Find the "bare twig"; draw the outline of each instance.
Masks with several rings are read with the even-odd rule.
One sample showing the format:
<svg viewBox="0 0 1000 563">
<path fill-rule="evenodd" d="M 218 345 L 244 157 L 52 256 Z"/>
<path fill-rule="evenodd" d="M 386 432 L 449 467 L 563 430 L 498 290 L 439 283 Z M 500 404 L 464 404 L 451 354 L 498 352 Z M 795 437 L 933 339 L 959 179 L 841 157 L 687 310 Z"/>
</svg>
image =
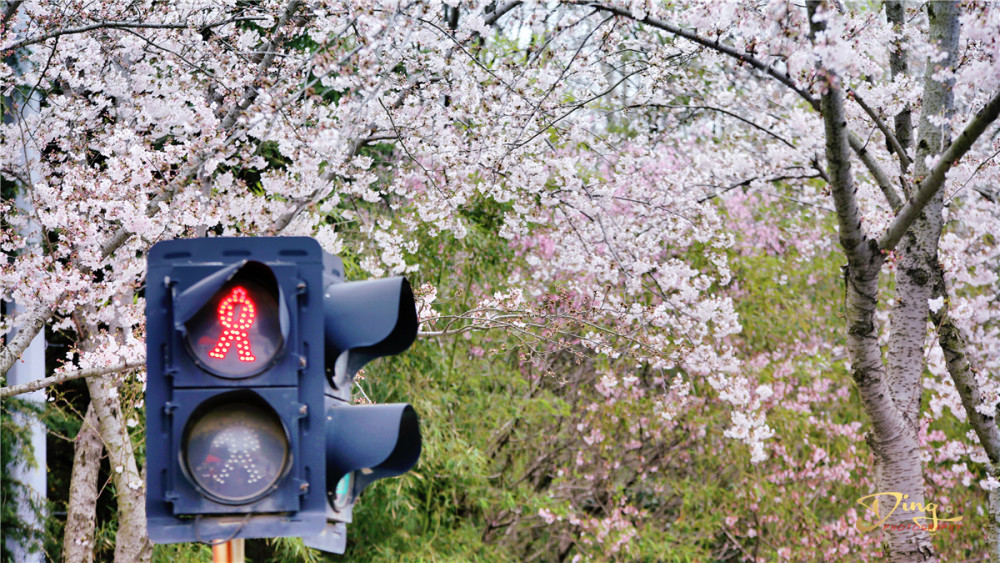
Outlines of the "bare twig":
<svg viewBox="0 0 1000 563">
<path fill-rule="evenodd" d="M 908 166 L 912 164 L 912 160 L 908 156 L 893 132 L 888 127 L 880 117 L 864 100 L 858 92 L 848 87 L 847 91 L 850 98 L 854 100 L 871 119 L 883 134 L 891 146 L 898 156 L 902 165 L 902 170 L 905 172 Z"/>
<path fill-rule="evenodd" d="M 641 19 L 636 18 L 627 10 L 621 7 L 609 6 L 596 2 L 579 2 L 581 4 L 612 13 L 619 16 L 624 17 L 664 30 L 698 44 L 728 55 L 765 73 L 777 80 L 795 92 L 812 106 L 815 110 L 820 111 L 819 101 L 810 95 L 808 91 L 796 84 L 787 73 L 783 74 L 772 66 L 765 63 L 749 53 L 741 52 L 734 48 L 721 43 L 717 40 L 714 41 L 660 19 L 648 17 Z"/>
<path fill-rule="evenodd" d="M 634 104 L 626 106 L 628 108 L 635 108 L 648 107 L 674 109 L 698 109 L 714 111 L 726 115 L 743 122 L 775 139 L 793 149 L 798 150 L 790 141 L 782 137 L 769 129 L 735 113 L 718 107 L 706 105 L 683 105 L 661 104 Z"/>
<path fill-rule="evenodd" d="M 511 147 L 511 151 L 526 145 L 536 138 L 550 129 L 565 118 L 574 113 L 591 102 L 599 99 L 614 91 L 620 85 L 630 78 L 646 69 L 642 68 L 634 71 L 624 76 L 608 88 L 574 105 L 567 111 L 543 126 L 530 137 L 526 140 Z"/>
<path fill-rule="evenodd" d="M 884 195 L 891 208 L 894 212 L 898 212 L 902 206 L 903 203 L 888 177 L 861 141 L 854 133 L 849 131 L 848 134 L 848 140 L 851 147 L 871 174 L 876 183 Z"/>
</svg>

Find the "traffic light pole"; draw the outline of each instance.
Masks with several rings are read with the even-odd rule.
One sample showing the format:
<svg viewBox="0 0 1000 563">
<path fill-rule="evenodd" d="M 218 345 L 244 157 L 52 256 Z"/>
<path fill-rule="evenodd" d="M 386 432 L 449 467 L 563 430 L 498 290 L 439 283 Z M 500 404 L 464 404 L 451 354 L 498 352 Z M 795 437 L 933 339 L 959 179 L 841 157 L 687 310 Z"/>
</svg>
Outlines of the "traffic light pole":
<svg viewBox="0 0 1000 563">
<path fill-rule="evenodd" d="M 212 549 L 213 555 L 213 563 L 244 563 L 245 559 L 244 550 L 244 539 L 241 538 L 222 543 L 213 545 Z"/>
</svg>

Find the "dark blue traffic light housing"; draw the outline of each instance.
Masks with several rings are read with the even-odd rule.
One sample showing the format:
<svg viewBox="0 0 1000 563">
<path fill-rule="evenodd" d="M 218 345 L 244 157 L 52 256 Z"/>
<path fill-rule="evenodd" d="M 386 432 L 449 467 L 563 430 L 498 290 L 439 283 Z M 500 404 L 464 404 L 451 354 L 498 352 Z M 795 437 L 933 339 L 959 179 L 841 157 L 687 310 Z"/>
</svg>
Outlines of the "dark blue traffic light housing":
<svg viewBox="0 0 1000 563">
<path fill-rule="evenodd" d="M 239 538 L 302 536 L 307 545 L 342 554 L 355 500 L 370 482 L 407 472 L 419 458 L 421 446 L 418 417 L 407 404 L 353 405 L 351 391 L 354 376 L 369 360 L 405 351 L 416 338 L 418 324 L 413 294 L 405 277 L 345 283 L 341 259 L 323 252 L 313 238 L 209 238 L 166 241 L 154 245 L 149 253 L 146 293 L 147 333 L 147 532 L 154 543 L 213 542 Z"/>
<path fill-rule="evenodd" d="M 164 241 L 150 249 L 146 291 L 147 309 L 147 528 L 151 540 L 160 543 L 263 537 L 312 535 L 321 531 L 326 521 L 325 454 L 311 445 L 325 438 L 323 303 L 323 253 L 314 239 L 300 238 L 213 238 Z"/>
</svg>

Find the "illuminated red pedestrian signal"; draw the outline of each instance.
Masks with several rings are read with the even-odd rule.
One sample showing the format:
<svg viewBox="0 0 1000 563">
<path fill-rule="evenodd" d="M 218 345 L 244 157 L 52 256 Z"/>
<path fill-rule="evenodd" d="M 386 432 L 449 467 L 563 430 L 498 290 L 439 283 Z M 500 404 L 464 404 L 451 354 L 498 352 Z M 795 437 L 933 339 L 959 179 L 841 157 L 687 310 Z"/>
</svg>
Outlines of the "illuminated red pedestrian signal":
<svg viewBox="0 0 1000 563">
<path fill-rule="evenodd" d="M 222 377 L 239 378 L 252 376 L 267 368 L 282 349 L 283 341 L 279 319 L 280 314 L 276 288 L 269 289 L 260 283 L 268 280 L 256 271 L 254 281 L 241 271 L 228 283 L 219 289 L 207 303 L 186 323 L 188 345 L 195 358 L 200 361 L 205 369 Z"/>
<path fill-rule="evenodd" d="M 218 322 L 224 329 L 209 356 L 219 359 L 224 359 L 233 343 L 237 346 L 240 361 L 247 362 L 254 362 L 255 358 L 252 353 L 249 337 L 247 331 L 253 324 L 256 317 L 256 312 L 254 301 L 249 298 L 247 291 L 243 286 L 236 286 L 232 291 L 220 304 L 218 310 Z"/>
</svg>

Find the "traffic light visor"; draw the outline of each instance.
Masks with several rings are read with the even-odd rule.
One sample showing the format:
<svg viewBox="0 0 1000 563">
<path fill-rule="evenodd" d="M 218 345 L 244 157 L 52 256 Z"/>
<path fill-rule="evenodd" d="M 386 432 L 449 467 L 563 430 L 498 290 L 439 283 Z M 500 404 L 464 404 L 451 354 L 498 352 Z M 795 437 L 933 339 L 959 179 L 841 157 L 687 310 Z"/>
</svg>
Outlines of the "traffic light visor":
<svg viewBox="0 0 1000 563">
<path fill-rule="evenodd" d="M 327 284 L 324 297 L 326 360 L 331 365 L 346 351 L 350 351 L 348 370 L 350 377 L 372 359 L 400 353 L 409 347 L 416 339 L 418 324 L 414 297 L 408 281 L 403 277 L 341 283 L 337 280 Z"/>
<path fill-rule="evenodd" d="M 419 419 L 414 409 L 409 404 L 382 404 L 358 406 L 341 406 L 328 409 L 326 449 L 327 457 L 327 476 L 329 484 L 335 484 L 345 475 L 353 471 L 359 471 L 355 491 L 359 493 L 372 481 L 404 474 L 417 463 L 421 449 L 421 436 L 419 430 Z"/>
<path fill-rule="evenodd" d="M 226 504 L 241 504 L 255 501 L 272 491 L 287 469 L 290 459 L 288 435 L 278 416 L 263 400 L 249 392 L 233 392 L 215 398 L 196 410 L 185 429 L 181 453 L 183 469 L 196 487 L 209 497 Z"/>
</svg>

